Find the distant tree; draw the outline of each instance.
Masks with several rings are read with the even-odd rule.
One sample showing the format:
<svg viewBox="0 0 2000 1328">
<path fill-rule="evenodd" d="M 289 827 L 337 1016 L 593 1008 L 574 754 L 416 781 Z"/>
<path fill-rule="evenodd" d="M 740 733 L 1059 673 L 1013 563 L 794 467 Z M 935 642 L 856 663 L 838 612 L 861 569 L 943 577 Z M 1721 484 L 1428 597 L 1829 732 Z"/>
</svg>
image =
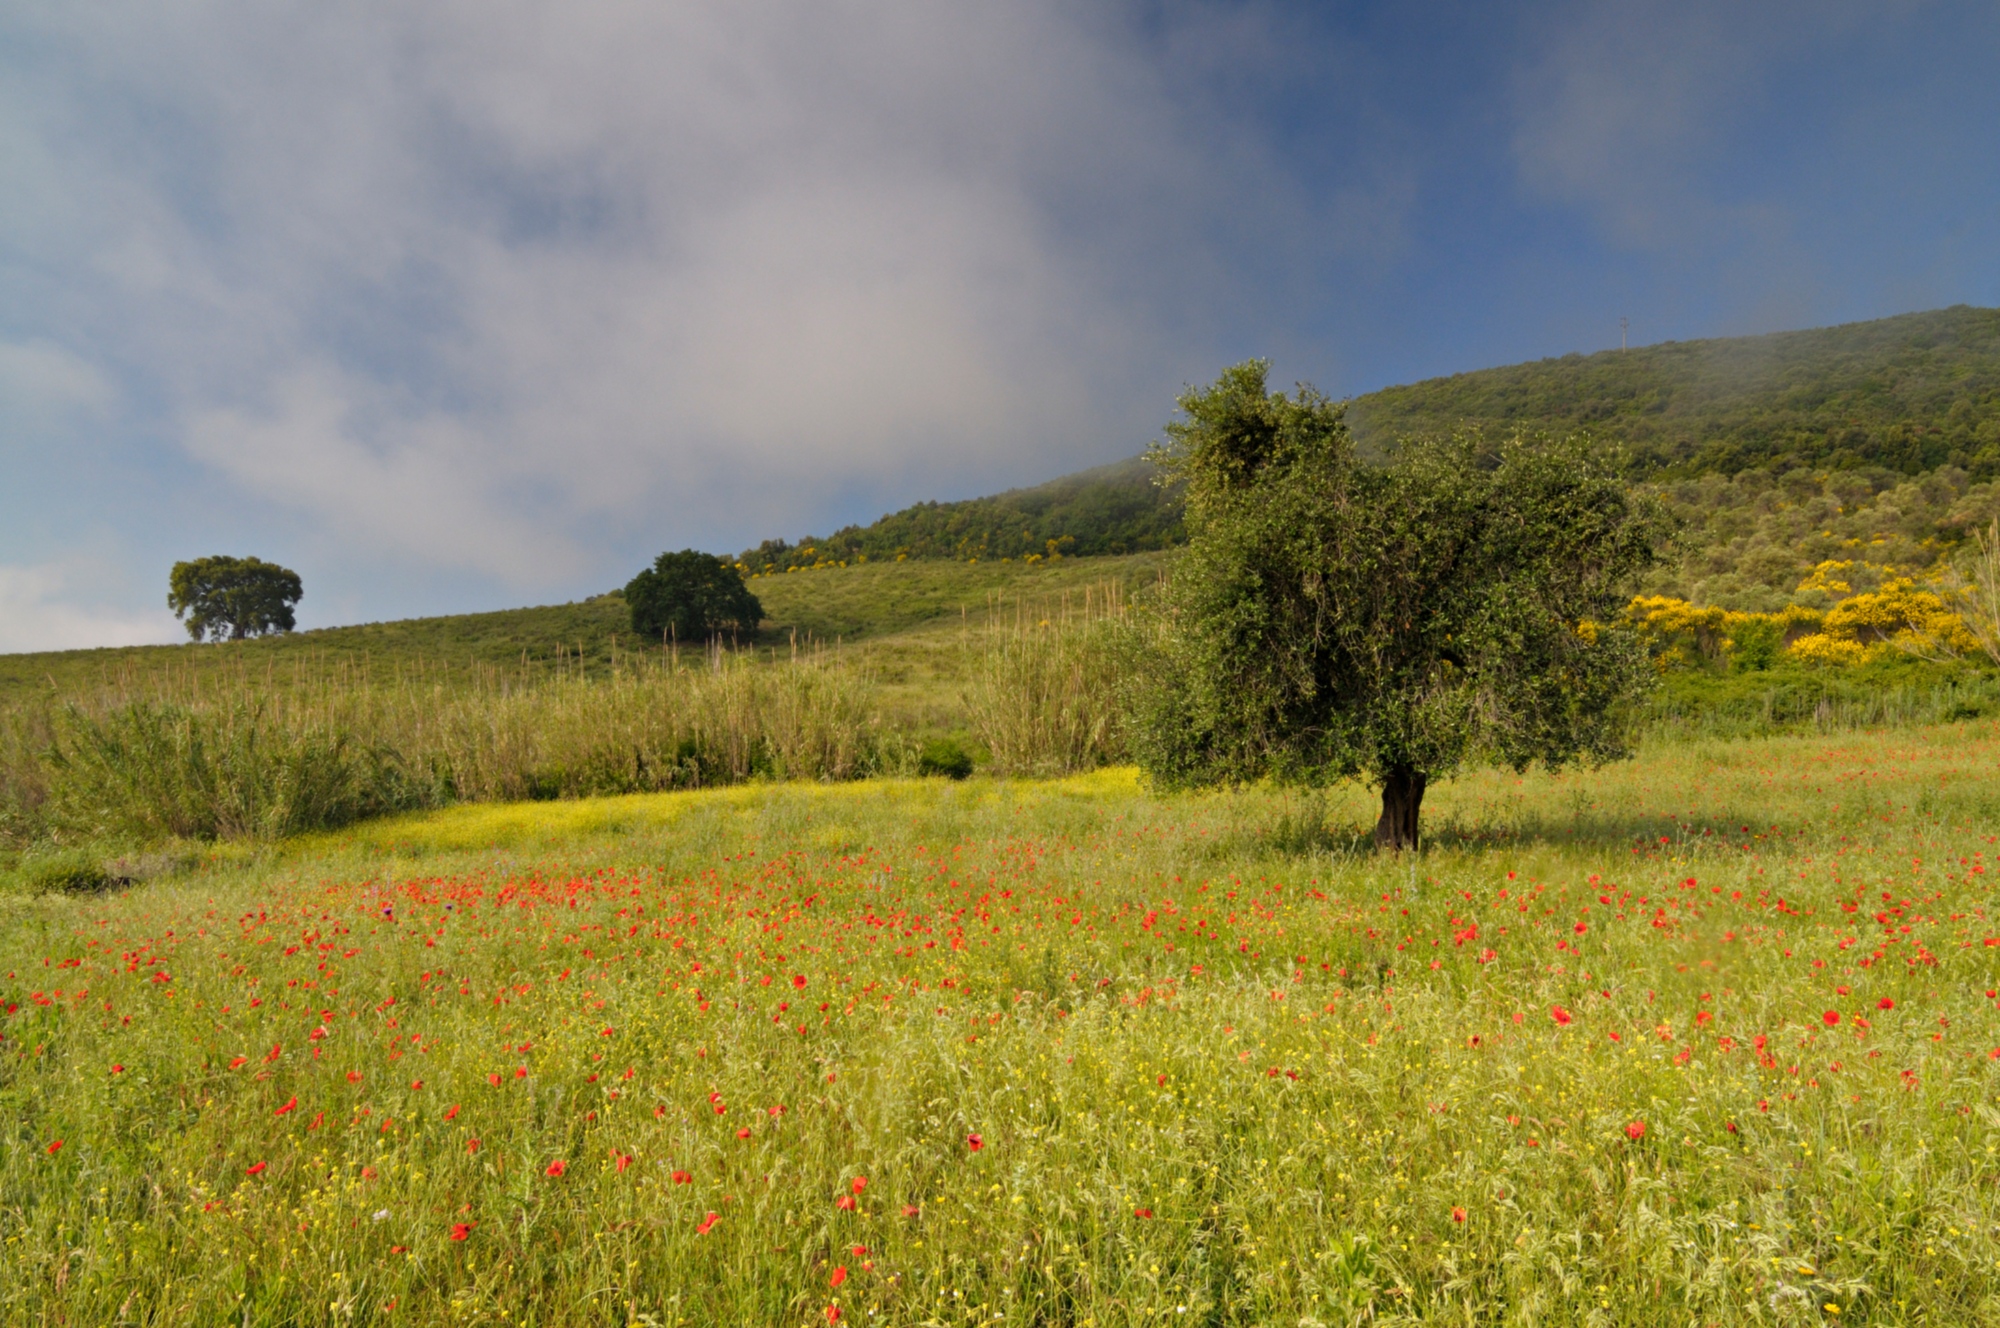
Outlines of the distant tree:
<svg viewBox="0 0 2000 1328">
<path fill-rule="evenodd" d="M 175 563 L 170 574 L 169 608 L 184 621 L 192 640 L 237 640 L 265 634 L 290 632 L 295 626 L 293 607 L 302 597 L 302 583 L 297 573 L 259 559 L 216 556 Z"/>
<path fill-rule="evenodd" d="M 1262 779 L 1318 784 L 1358 777 L 1381 789 L 1379 847 L 1415 848 L 1426 786 L 1478 758 L 1514 766 L 1599 763 L 1627 754 L 1623 704 L 1654 677 L 1643 644 L 1618 620 L 1634 574 L 1655 563 L 1672 527 L 1662 509 L 1632 492 L 1579 441 L 1488 447 L 1474 437 L 1403 445 L 1384 467 L 1358 460 L 1339 405 L 1303 386 L 1294 397 L 1266 392 L 1263 362 L 1232 367 L 1211 388 L 1188 392 L 1156 458 L 1185 489 L 1189 544 L 1168 578 L 1158 656 L 1142 671 L 1134 741 L 1143 767 L 1168 787 Z"/>
<path fill-rule="evenodd" d="M 653 640 L 670 639 L 693 643 L 724 635 L 743 640 L 755 640 L 763 613 L 760 602 L 744 583 L 740 569 L 729 560 L 690 549 L 675 553 L 662 553 L 651 567 L 635 576 L 624 589 L 635 633 Z"/>
</svg>

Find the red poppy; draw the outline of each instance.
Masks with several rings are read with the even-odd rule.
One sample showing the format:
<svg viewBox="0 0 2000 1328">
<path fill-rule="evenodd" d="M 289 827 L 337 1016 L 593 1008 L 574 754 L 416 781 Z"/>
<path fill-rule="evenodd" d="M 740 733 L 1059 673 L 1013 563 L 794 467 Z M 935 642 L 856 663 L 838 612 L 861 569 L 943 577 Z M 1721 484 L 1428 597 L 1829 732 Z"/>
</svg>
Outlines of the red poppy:
<svg viewBox="0 0 2000 1328">
<path fill-rule="evenodd" d="M 1154 1211 L 1147 1207 L 1141 1207 L 1134 1210 L 1134 1217 L 1141 1219 L 1151 1219 Z"/>
<path fill-rule="evenodd" d="M 488 1074 L 489 1085 L 495 1086 L 499 1086 L 502 1081 L 500 1074 L 496 1072 Z"/>
<path fill-rule="evenodd" d="M 468 1139 L 466 1146 L 468 1153 L 476 1153 L 479 1149 L 481 1145 L 479 1138 L 474 1137 Z"/>
<path fill-rule="evenodd" d="M 1624 1132 L 1628 1139 L 1635 1141 L 1643 1137 L 1646 1132 L 1647 1127 L 1644 1122 L 1635 1120 L 1627 1124 L 1624 1128 Z"/>
<path fill-rule="evenodd" d="M 53 1155 L 60 1151 L 64 1144 L 64 1140 L 58 1139 L 53 1141 L 47 1146 L 46 1151 L 49 1155 Z"/>
<path fill-rule="evenodd" d="M 1840 1023 L 1841 1017 L 1837 1011 L 1829 1009 L 1823 1013 L 1822 1018 L 1826 1026 L 1831 1027 L 1838 1025 Z"/>
<path fill-rule="evenodd" d="M 795 975 L 792 979 L 792 983 L 795 989 L 803 989 L 807 984 L 807 980 L 805 976 L 801 975 Z"/>
<path fill-rule="evenodd" d="M 824 1314 L 829 1323 L 834 1323 L 840 1321 L 842 1314 L 840 1308 L 836 1305 L 828 1305 L 824 1311 Z"/>
<path fill-rule="evenodd" d="M 298 1105 L 298 1099 L 294 1096 L 275 1110 L 274 1115 L 281 1116 L 289 1113 L 295 1110 Z"/>
<path fill-rule="evenodd" d="M 1556 1024 L 1566 1026 L 1572 1022 L 1572 1016 L 1565 1008 L 1559 1005 L 1551 1006 L 1550 1015 Z"/>
<path fill-rule="evenodd" d="M 472 1230 L 472 1224 L 464 1223 L 458 1223 L 453 1226 L 449 1238 L 453 1241 L 464 1241 L 468 1239 Z"/>
<path fill-rule="evenodd" d="M 125 1067 L 120 1063 L 115 1063 L 111 1068 L 112 1073 L 117 1074 L 122 1073 Z"/>
<path fill-rule="evenodd" d="M 692 1177 L 690 1173 L 684 1170 L 675 1170 L 671 1177 L 672 1183 L 679 1184 L 684 1184 L 691 1183 Z"/>
<path fill-rule="evenodd" d="M 567 1167 L 566 1161 L 558 1159 L 548 1164 L 545 1170 L 545 1174 L 550 1177 L 560 1178 L 565 1174 Z"/>
<path fill-rule="evenodd" d="M 1452 1210 L 1452 1218 L 1455 1223 L 1462 1224 L 1467 1220 L 1467 1211 L 1461 1206 L 1454 1206 Z"/>
<path fill-rule="evenodd" d="M 697 1228 L 697 1235 L 704 1235 L 708 1233 L 719 1219 L 719 1214 L 710 1210 Z"/>
<path fill-rule="evenodd" d="M 751 1136 L 751 1130 L 746 1127 L 740 1129 L 736 1132 L 736 1136 L 740 1139 L 749 1139 Z"/>
<path fill-rule="evenodd" d="M 349 1083 L 357 1083 L 361 1081 L 364 1076 L 358 1071 L 349 1071 L 346 1076 Z"/>
<path fill-rule="evenodd" d="M 615 1164 L 616 1171 L 621 1174 L 631 1165 L 633 1158 L 631 1155 L 621 1154 L 617 1154 Z"/>
<path fill-rule="evenodd" d="M 836 1202 L 836 1208 L 845 1211 L 853 1211 L 856 1206 L 855 1198 L 851 1195 L 845 1194 L 837 1197 Z"/>
<path fill-rule="evenodd" d="M 984 1145 L 984 1141 L 980 1135 L 976 1133 L 972 1133 L 967 1136 L 967 1143 L 970 1151 L 976 1152 L 982 1149 Z"/>
<path fill-rule="evenodd" d="M 833 1271 L 830 1278 L 830 1287 L 837 1288 L 844 1283 L 848 1275 L 845 1266 L 837 1266 Z"/>
<path fill-rule="evenodd" d="M 851 1253 L 853 1257 L 860 1258 L 864 1258 L 868 1252 L 868 1246 L 856 1244 L 851 1247 Z"/>
<path fill-rule="evenodd" d="M 245 1175 L 256 1175 L 261 1173 L 266 1170 L 268 1163 L 263 1160 L 246 1168 Z"/>
<path fill-rule="evenodd" d="M 454 1104 L 443 1114 L 443 1119 L 447 1121 L 454 1120 L 461 1110 L 459 1104 Z"/>
<path fill-rule="evenodd" d="M 920 1211 L 919 1206 L 906 1204 L 902 1209 L 902 1215 L 905 1217 L 915 1217 L 919 1215 Z"/>
<path fill-rule="evenodd" d="M 1890 1010 L 1894 1008 L 1895 1003 L 1892 998 L 1885 996 L 1878 1001 L 1877 1006 L 1878 1010 Z"/>
<path fill-rule="evenodd" d="M 853 1194 L 858 1195 L 862 1193 L 868 1184 L 866 1177 L 857 1176 L 852 1179 L 850 1183 L 850 1187 Z"/>
</svg>

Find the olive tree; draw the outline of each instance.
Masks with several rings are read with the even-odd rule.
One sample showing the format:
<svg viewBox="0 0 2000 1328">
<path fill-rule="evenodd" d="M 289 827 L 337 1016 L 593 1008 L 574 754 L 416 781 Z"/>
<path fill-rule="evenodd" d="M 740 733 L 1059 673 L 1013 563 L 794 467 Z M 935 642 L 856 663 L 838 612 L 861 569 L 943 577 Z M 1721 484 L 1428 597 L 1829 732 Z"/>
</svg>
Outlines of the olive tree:
<svg viewBox="0 0 2000 1328">
<path fill-rule="evenodd" d="M 1471 762 L 1596 764 L 1628 754 L 1628 704 L 1655 676 L 1640 641 L 1618 622 L 1635 574 L 1656 562 L 1672 531 L 1663 508 L 1630 490 L 1582 441 L 1516 440 L 1492 446 L 1475 436 L 1401 443 L 1384 465 L 1359 458 L 1338 404 L 1303 386 L 1293 395 L 1266 391 L 1266 364 L 1252 361 L 1226 371 L 1212 387 L 1189 391 L 1154 458 L 1184 490 L 1189 541 L 1164 587 L 1160 633 L 1139 676 L 1134 742 L 1143 768 L 1169 788 L 1273 778 L 1315 785 L 1359 777 L 1382 792 L 1376 844 L 1391 849 L 1415 848 L 1425 788 Z"/>
<path fill-rule="evenodd" d="M 239 640 L 264 634 L 290 632 L 295 626 L 293 607 L 302 597 L 302 581 L 295 572 L 254 557 L 213 556 L 175 563 L 171 569 L 168 607 L 183 620 L 192 640 Z"/>
</svg>

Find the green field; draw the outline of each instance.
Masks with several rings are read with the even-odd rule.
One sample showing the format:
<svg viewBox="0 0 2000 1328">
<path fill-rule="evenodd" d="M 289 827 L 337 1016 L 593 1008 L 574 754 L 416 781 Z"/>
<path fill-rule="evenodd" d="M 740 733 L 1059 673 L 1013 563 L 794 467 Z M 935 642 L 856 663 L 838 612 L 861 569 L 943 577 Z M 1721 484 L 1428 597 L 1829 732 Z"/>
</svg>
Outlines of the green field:
<svg viewBox="0 0 2000 1328">
<path fill-rule="evenodd" d="M 219 846 L 118 894 L 2 900 L 0 1315 L 9 1323 L 1062 1324 L 1991 1322 L 2000 1312 L 2000 920 L 1993 919 L 2000 724 L 1978 722 L 1895 733 L 1668 746 L 1590 776 L 1479 775 L 1441 786 L 1427 808 L 1430 848 L 1395 860 L 1358 852 L 1372 808 L 1358 789 L 1320 801 L 1268 790 L 1160 799 L 1119 769 L 1063 781 L 875 781 L 462 808 L 264 846 Z"/>
<path fill-rule="evenodd" d="M 49 690 L 67 695 L 102 687 L 133 687 L 154 679 L 242 679 L 282 686 L 297 676 L 318 678 L 334 671 L 379 683 L 417 677 L 454 679 L 493 674 L 565 672 L 604 677 L 616 662 L 662 653 L 659 643 L 635 641 L 622 595 L 613 593 L 578 603 L 313 630 L 216 645 L 146 646 L 0 655 L 0 705 Z M 996 602 L 1010 615 L 1020 604 L 1055 605 L 1112 582 L 1130 589 L 1157 578 L 1163 555 L 1144 553 L 1119 557 L 1069 558 L 1043 563 L 922 561 L 879 563 L 760 577 L 749 582 L 766 610 L 761 652 L 784 654 L 795 642 L 804 647 L 873 643 L 924 629 L 946 630 L 983 623 Z M 927 661 L 936 651 L 906 640 L 882 654 L 897 668 Z"/>
</svg>

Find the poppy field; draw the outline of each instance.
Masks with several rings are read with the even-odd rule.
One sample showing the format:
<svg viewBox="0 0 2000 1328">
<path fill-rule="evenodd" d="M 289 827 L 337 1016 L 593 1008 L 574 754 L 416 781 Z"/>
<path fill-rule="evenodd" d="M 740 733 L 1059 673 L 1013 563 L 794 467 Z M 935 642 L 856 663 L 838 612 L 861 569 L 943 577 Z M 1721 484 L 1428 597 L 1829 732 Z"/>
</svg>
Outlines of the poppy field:
<svg viewBox="0 0 2000 1328">
<path fill-rule="evenodd" d="M 2000 724 L 1653 748 L 1633 763 L 1562 777 L 1485 772 L 1440 787 L 1426 805 L 1427 849 L 1393 858 L 1365 852 L 1369 795 L 1264 789 L 1159 798 L 1123 769 L 1046 782 L 882 780 L 458 808 L 236 851 L 106 896 L 0 900 L 0 1322 L 28 1324 L 1133 1324 L 1986 1322 L 2000 1317 Z"/>
</svg>

